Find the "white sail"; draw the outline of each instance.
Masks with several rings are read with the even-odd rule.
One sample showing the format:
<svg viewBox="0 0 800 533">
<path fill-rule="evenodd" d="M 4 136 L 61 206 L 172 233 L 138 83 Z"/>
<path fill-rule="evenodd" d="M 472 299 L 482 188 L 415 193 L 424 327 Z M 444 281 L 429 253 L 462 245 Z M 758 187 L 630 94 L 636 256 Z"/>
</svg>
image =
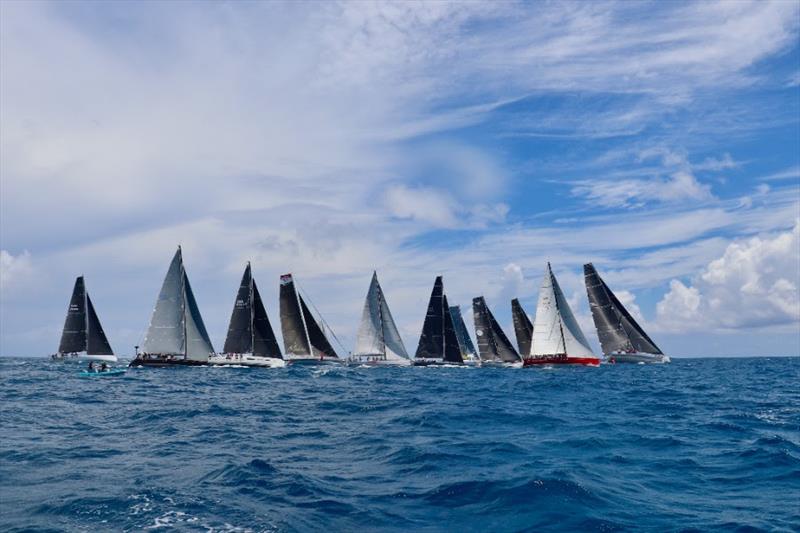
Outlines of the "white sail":
<svg viewBox="0 0 800 533">
<path fill-rule="evenodd" d="M 214 354 L 214 350 L 202 319 L 187 277 L 184 269 L 184 289 L 185 313 L 184 322 L 185 320 L 186 349 L 185 353 L 187 359 L 202 361 L 207 361 L 210 355 Z"/>
<path fill-rule="evenodd" d="M 360 326 L 358 331 L 355 349 L 352 355 L 356 356 L 385 355 L 386 360 L 405 360 L 409 359 L 401 338 L 385 299 L 377 278 L 377 274 L 373 273 L 372 280 L 366 298 Z"/>
<path fill-rule="evenodd" d="M 568 355 L 572 357 L 593 357 L 593 353 L 572 312 L 548 263 L 540 290 L 534 326 L 530 356 L 537 357 L 555 355 Z"/>
</svg>

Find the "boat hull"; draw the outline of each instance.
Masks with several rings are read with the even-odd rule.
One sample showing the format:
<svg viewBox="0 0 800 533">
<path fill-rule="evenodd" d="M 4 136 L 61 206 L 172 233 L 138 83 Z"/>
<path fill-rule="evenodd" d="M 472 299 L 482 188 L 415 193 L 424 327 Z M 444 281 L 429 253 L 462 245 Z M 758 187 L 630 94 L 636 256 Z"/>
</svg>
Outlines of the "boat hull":
<svg viewBox="0 0 800 533">
<path fill-rule="evenodd" d="M 528 367 L 546 365 L 572 365 L 595 366 L 600 366 L 600 359 L 595 357 L 570 357 L 548 356 L 546 357 L 530 357 L 525 359 L 523 363 L 523 367 Z"/>
<path fill-rule="evenodd" d="M 480 364 L 481 367 L 490 368 L 523 368 L 523 361 L 514 362 L 492 361 L 482 361 Z"/>
<path fill-rule="evenodd" d="M 110 355 L 86 354 L 83 353 L 79 354 L 55 354 L 51 355 L 51 359 L 55 361 L 72 362 L 86 362 L 90 361 L 105 362 L 111 362 L 113 363 L 118 362 L 118 357 L 112 354 Z"/>
<path fill-rule="evenodd" d="M 447 361 L 436 359 L 420 359 L 413 361 L 413 366 L 465 366 L 464 362 L 455 362 Z"/>
<path fill-rule="evenodd" d="M 160 357 L 154 357 L 142 358 L 138 357 L 129 362 L 128 368 L 143 367 L 170 367 L 193 366 L 208 366 L 208 362 L 188 359 L 180 359 Z"/>
<path fill-rule="evenodd" d="M 275 358 L 254 356 L 249 354 L 238 354 L 230 356 L 224 355 L 213 356 L 209 358 L 208 364 L 212 366 L 243 366 L 269 368 L 282 368 L 286 366 L 286 360 Z"/>
<path fill-rule="evenodd" d="M 611 364 L 620 363 L 630 363 L 637 364 L 641 363 L 650 364 L 662 364 L 672 362 L 668 355 L 660 354 L 653 354 L 637 352 L 635 353 L 612 353 L 606 355 L 606 361 Z"/>
<path fill-rule="evenodd" d="M 285 360 L 286 364 L 306 366 L 307 365 L 311 366 L 318 365 L 334 365 L 342 363 L 342 359 L 336 358 L 322 358 L 324 359 L 316 358 L 290 357 L 287 356 Z"/>
<path fill-rule="evenodd" d="M 347 360 L 347 366 L 360 366 L 381 367 L 385 366 L 394 367 L 400 367 L 411 366 L 412 362 L 408 359 L 392 360 L 383 359 L 372 356 L 353 356 Z"/>
<path fill-rule="evenodd" d="M 96 378 L 107 377 L 112 377 L 124 375 L 128 369 L 111 369 L 113 370 L 101 371 L 95 371 L 91 372 L 87 371 L 83 371 L 79 373 L 79 376 L 84 377 Z"/>
</svg>

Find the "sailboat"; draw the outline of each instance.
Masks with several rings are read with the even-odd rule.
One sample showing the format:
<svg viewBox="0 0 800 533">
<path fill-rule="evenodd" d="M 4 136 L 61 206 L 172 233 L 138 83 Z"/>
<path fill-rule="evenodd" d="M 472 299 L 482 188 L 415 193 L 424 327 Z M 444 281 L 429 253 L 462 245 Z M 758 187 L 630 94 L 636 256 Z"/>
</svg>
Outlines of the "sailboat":
<svg viewBox="0 0 800 533">
<path fill-rule="evenodd" d="M 116 362 L 117 358 L 109 344 L 91 300 L 86 290 L 83 276 L 78 276 L 75 282 L 58 350 L 51 358 L 57 360 L 95 361 Z"/>
<path fill-rule="evenodd" d="M 339 362 L 340 359 L 328 340 L 323 330 L 317 322 L 297 290 L 291 273 L 280 276 L 280 315 L 286 360 L 294 363 Z"/>
<path fill-rule="evenodd" d="M 354 364 L 376 366 L 406 366 L 411 365 L 411 361 L 390 311 L 375 271 L 374 271 L 364 305 L 361 322 L 358 331 L 355 349 L 348 362 Z"/>
<path fill-rule="evenodd" d="M 434 284 L 414 361 L 414 366 L 443 365 L 462 365 L 463 361 L 447 299 L 444 293 L 442 276 L 438 276 Z"/>
<path fill-rule="evenodd" d="M 629 313 L 601 278 L 592 264 L 584 264 L 584 274 L 586 288 L 594 322 L 603 351 L 609 362 L 650 363 L 670 363 L 670 358 L 664 354 Z"/>
<path fill-rule="evenodd" d="M 485 299 L 481 296 L 473 299 L 473 313 L 474 323 L 481 363 L 481 366 L 522 366 L 522 359 L 505 334 L 486 304 Z"/>
<path fill-rule="evenodd" d="M 460 350 L 465 365 L 477 366 L 481 363 L 479 358 L 474 345 L 470 337 L 461 313 L 460 306 L 450 306 L 449 308 Z"/>
<path fill-rule="evenodd" d="M 248 262 L 244 271 L 234 305 L 222 354 L 216 354 L 209 358 L 209 363 L 213 365 L 235 365 L 265 367 L 282 367 L 286 366 L 259 292 L 251 271 L 251 266 Z"/>
<path fill-rule="evenodd" d="M 526 355 L 530 354 L 533 331 L 533 326 L 527 314 L 522 307 L 518 299 L 514 298 L 511 302 L 512 306 L 512 315 L 516 338 L 520 354 Z"/>
<path fill-rule="evenodd" d="M 179 246 L 170 264 L 153 311 L 142 349 L 130 363 L 130 367 L 147 366 L 192 366 L 207 365 L 210 357 L 214 351 L 196 302 L 183 264 L 181 247 Z"/>
<path fill-rule="evenodd" d="M 531 351 L 524 361 L 525 366 L 548 364 L 576 364 L 597 366 L 601 361 L 592 351 L 572 312 L 556 279 L 552 272 L 551 266 L 548 262 L 540 290 L 533 330 Z"/>
</svg>

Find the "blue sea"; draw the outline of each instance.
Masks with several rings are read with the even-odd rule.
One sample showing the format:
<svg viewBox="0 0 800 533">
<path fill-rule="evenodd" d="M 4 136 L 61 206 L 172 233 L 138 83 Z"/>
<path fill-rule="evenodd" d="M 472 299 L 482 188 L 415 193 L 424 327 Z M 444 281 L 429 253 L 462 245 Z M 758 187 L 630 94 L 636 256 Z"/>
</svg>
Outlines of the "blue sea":
<svg viewBox="0 0 800 533">
<path fill-rule="evenodd" d="M 79 378 L 78 365 L 44 360 L 1 358 L 0 367 L 0 531 L 138 531 L 142 529 L 192 531 L 504 531 L 580 530 L 587 531 L 710 531 L 800 531 L 800 358 L 680 359 L 669 365 L 605 365 L 598 368 L 519 369 L 290 367 L 285 369 L 207 368 L 135 369 L 120 378 Z"/>
</svg>

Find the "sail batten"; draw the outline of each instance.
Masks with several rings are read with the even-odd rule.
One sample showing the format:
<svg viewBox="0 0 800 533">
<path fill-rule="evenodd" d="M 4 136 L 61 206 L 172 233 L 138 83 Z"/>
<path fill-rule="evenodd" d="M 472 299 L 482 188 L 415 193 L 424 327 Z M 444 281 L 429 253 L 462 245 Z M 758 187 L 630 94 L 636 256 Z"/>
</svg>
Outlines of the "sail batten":
<svg viewBox="0 0 800 533">
<path fill-rule="evenodd" d="M 585 283 L 593 318 L 598 334 L 602 349 L 605 354 L 616 352 L 638 352 L 659 355 L 664 354 L 631 315 L 601 278 L 592 264 L 588 263 L 584 267 Z"/>
</svg>

